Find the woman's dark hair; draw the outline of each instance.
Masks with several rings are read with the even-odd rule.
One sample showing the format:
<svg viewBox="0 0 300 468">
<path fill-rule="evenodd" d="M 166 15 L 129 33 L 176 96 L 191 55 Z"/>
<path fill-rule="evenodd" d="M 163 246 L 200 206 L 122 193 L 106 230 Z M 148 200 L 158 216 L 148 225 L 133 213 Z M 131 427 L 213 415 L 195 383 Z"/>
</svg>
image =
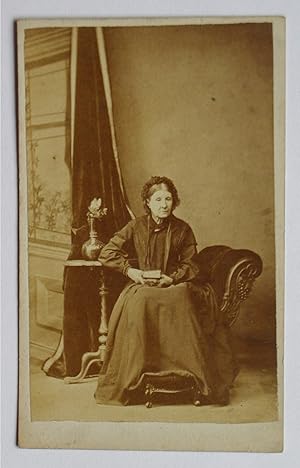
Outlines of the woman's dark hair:
<svg viewBox="0 0 300 468">
<path fill-rule="evenodd" d="M 173 202 L 172 211 L 180 204 L 180 199 L 179 199 L 177 190 L 172 180 L 166 177 L 162 176 L 152 176 L 144 185 L 141 194 L 142 199 L 145 210 L 149 214 L 150 210 L 147 204 L 147 200 L 151 197 L 153 193 L 160 189 L 160 187 L 163 183 L 167 187 L 168 191 L 172 194 Z"/>
</svg>

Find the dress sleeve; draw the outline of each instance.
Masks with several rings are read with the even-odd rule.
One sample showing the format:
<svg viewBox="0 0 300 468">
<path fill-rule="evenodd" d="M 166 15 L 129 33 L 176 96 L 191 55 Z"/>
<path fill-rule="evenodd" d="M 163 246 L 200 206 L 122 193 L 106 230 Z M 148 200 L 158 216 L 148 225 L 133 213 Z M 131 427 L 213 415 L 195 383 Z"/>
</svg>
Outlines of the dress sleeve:
<svg viewBox="0 0 300 468">
<path fill-rule="evenodd" d="M 192 259 L 197 252 L 196 245 L 197 245 L 195 237 L 191 228 L 188 225 L 183 234 L 179 247 L 179 262 L 177 268 L 174 272 L 170 274 L 174 284 L 178 284 L 182 282 L 190 281 L 196 276 L 198 272 L 198 268 L 196 264 Z"/>
<path fill-rule="evenodd" d="M 110 240 L 102 249 L 100 253 L 99 260 L 104 266 L 124 274 L 125 276 L 127 271 L 131 266 L 128 259 L 129 257 L 128 253 L 131 249 L 132 242 L 133 238 L 133 221 L 130 221 L 127 225 L 115 234 Z"/>
</svg>

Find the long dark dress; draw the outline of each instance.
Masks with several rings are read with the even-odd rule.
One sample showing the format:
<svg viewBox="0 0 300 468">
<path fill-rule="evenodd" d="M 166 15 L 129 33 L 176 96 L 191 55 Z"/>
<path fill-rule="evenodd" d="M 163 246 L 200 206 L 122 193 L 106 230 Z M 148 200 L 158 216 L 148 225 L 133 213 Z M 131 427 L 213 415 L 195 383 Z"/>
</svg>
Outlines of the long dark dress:
<svg viewBox="0 0 300 468">
<path fill-rule="evenodd" d="M 97 403 L 108 404 L 127 404 L 134 402 L 143 388 L 144 377 L 150 373 L 164 376 L 171 375 L 186 376 L 193 379 L 200 393 L 214 402 L 227 386 L 217 371 L 211 349 L 201 326 L 199 303 L 195 301 L 192 281 L 198 272 L 192 258 L 196 251 L 196 242 L 193 232 L 188 224 L 172 215 L 161 225 L 157 225 L 149 215 L 131 221 L 111 239 L 101 252 L 100 260 L 105 266 L 125 274 L 129 266 L 135 266 L 142 270 L 160 269 L 173 279 L 173 285 L 166 288 L 152 287 L 145 285 L 137 285 L 130 281 L 117 300 L 110 319 L 105 360 L 101 371 L 95 396 Z M 217 307 L 212 292 L 208 291 L 206 303 L 216 310 L 212 312 L 217 314 Z M 137 266 L 129 259 L 137 257 Z"/>
</svg>

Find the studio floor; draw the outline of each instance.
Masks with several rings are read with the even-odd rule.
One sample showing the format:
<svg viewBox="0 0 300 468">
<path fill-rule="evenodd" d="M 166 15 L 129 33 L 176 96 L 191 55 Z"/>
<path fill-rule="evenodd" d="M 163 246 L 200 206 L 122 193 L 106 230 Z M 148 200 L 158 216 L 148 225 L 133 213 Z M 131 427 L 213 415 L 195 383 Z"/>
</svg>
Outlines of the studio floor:
<svg viewBox="0 0 300 468">
<path fill-rule="evenodd" d="M 239 354 L 240 372 L 231 391 L 230 405 L 224 407 L 213 405 L 196 407 L 191 404 L 155 406 L 148 410 L 144 405 L 122 407 L 97 405 L 93 396 L 97 383 L 96 379 L 77 384 L 66 384 L 61 380 L 46 376 L 41 369 L 42 361 L 36 354 L 31 359 L 31 415 L 33 421 L 122 421 L 193 422 L 230 423 L 267 422 L 277 420 L 277 383 L 274 347 L 255 343 L 248 344 L 241 349 Z"/>
</svg>

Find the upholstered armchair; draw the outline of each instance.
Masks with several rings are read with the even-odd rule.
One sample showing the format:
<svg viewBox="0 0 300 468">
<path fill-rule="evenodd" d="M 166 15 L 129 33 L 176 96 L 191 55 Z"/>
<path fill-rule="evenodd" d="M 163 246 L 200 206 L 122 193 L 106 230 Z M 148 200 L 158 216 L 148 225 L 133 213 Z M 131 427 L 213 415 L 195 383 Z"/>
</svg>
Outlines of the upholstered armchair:
<svg viewBox="0 0 300 468">
<path fill-rule="evenodd" d="M 262 273 L 262 261 L 260 257 L 252 251 L 243 249 L 234 249 L 222 245 L 206 247 L 196 255 L 194 259 L 199 268 L 199 274 L 197 280 L 199 284 L 207 284 L 213 289 L 217 303 L 219 312 L 222 322 L 225 326 L 222 333 L 230 333 L 229 329 L 238 318 L 241 303 L 245 301 L 251 292 L 254 281 Z M 192 380 L 173 378 L 162 379 L 149 376 L 145 381 L 145 403 L 148 408 L 152 408 L 153 396 L 156 394 L 163 396 L 174 394 L 179 394 L 188 392 L 192 397 L 194 404 L 197 406 L 201 404 L 199 395 L 194 390 L 194 386 Z"/>
<path fill-rule="evenodd" d="M 238 317 L 241 303 L 246 300 L 251 292 L 254 281 L 262 273 L 262 261 L 260 257 L 252 251 L 243 249 L 234 249 L 221 245 L 219 246 L 211 246 L 204 249 L 197 254 L 196 260 L 200 270 L 200 275 L 203 282 L 208 282 L 214 289 L 219 306 L 225 321 L 231 327 Z"/>
</svg>

